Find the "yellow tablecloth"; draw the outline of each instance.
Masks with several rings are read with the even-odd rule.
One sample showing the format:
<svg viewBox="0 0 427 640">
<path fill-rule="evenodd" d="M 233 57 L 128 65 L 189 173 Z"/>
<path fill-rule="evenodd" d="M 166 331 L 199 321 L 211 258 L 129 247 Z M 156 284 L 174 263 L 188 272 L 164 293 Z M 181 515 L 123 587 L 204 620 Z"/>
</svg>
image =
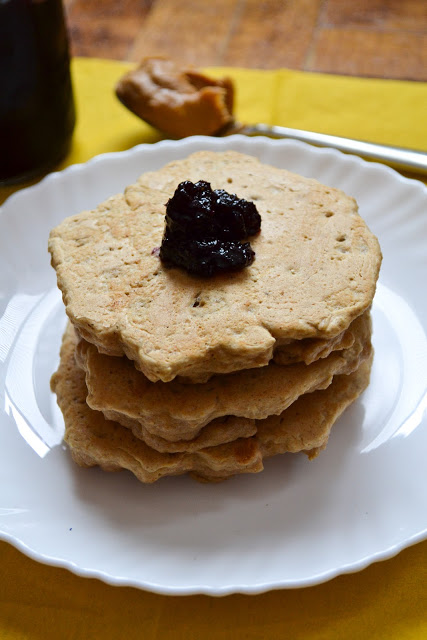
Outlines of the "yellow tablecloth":
<svg viewBox="0 0 427 640">
<path fill-rule="evenodd" d="M 4 543 L 0 543 L 0 555 L 3 578 L 0 582 L 0 640 L 78 639 L 84 638 L 164 640 L 173 639 L 246 639 L 277 638 L 341 640 L 357 639 L 418 640 L 427 638 L 427 541 L 401 552 L 397 557 L 371 566 L 357 574 L 341 576 L 323 585 L 297 590 L 280 590 L 257 596 L 235 595 L 217 599 L 204 596 L 178 597 L 159 596 L 130 588 L 111 587 L 96 580 L 80 578 L 64 570 L 38 564 Z M 235 69 L 214 69 L 211 73 L 232 75 L 237 87 L 237 117 L 248 122 L 262 121 L 427 150 L 427 84 L 350 78 L 303 73 L 288 70 L 262 71 Z M 127 67 L 123 63 L 75 58 L 73 68 L 78 118 L 72 149 L 62 166 L 86 160 L 98 153 L 123 150 L 141 142 L 153 142 L 159 139 L 159 134 L 129 113 L 115 100 L 112 89 L 116 80 Z M 0 189 L 1 203 L 14 189 Z"/>
</svg>

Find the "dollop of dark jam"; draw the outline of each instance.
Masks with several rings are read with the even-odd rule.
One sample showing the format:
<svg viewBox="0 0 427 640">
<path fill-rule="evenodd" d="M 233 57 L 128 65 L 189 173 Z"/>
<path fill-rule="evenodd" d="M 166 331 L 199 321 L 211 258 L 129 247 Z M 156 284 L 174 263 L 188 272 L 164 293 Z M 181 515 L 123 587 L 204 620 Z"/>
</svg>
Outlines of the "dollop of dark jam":
<svg viewBox="0 0 427 640">
<path fill-rule="evenodd" d="M 195 275 L 207 277 L 223 272 L 239 270 L 253 263 L 255 256 L 249 242 L 241 242 L 260 231 L 261 218 L 253 202 L 242 199 L 223 190 L 213 190 L 208 182 L 201 180 L 196 183 L 189 181 L 180 182 L 173 196 L 166 204 L 166 225 L 159 256 L 167 265 L 180 267 Z"/>
</svg>

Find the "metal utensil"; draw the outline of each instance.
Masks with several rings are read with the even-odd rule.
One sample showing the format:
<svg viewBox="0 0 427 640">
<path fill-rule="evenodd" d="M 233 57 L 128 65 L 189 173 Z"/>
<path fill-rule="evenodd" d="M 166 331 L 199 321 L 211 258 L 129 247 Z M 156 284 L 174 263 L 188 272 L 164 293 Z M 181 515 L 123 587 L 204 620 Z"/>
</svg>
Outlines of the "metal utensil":
<svg viewBox="0 0 427 640">
<path fill-rule="evenodd" d="M 249 136 L 265 136 L 278 139 L 291 138 L 317 146 L 334 148 L 346 153 L 358 155 L 366 159 L 378 161 L 392 166 L 401 170 L 427 175 L 427 153 L 406 148 L 380 144 L 354 139 L 279 126 L 262 124 L 246 125 L 235 123 L 218 133 L 221 137 L 237 133 Z"/>
</svg>

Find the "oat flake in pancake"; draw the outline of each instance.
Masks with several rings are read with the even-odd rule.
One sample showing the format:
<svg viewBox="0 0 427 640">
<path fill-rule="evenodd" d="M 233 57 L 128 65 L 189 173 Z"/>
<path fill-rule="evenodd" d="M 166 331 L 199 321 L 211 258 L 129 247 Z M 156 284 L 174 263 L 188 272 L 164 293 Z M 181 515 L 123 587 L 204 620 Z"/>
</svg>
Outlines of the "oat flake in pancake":
<svg viewBox="0 0 427 640">
<path fill-rule="evenodd" d="M 185 376 L 196 382 L 205 381 L 214 373 L 224 373 L 267 365 L 275 350 L 293 340 L 312 338 L 330 339 L 347 329 L 350 323 L 370 306 L 373 298 L 381 260 L 381 252 L 377 241 L 357 212 L 356 201 L 341 191 L 324 186 L 317 182 L 261 163 L 253 157 L 230 151 L 225 153 L 200 152 L 144 175 L 123 194 L 114 196 L 94 209 L 66 219 L 51 232 L 49 247 L 68 315 L 82 336 L 107 355 L 127 355 L 151 381 L 171 381 L 177 376 Z M 261 233 L 250 241 L 257 257 L 252 265 L 240 272 L 204 279 L 189 275 L 178 268 L 165 269 L 153 249 L 160 246 L 164 227 L 165 204 L 180 181 L 189 179 L 194 182 L 201 179 L 255 203 L 262 218 Z"/>
</svg>

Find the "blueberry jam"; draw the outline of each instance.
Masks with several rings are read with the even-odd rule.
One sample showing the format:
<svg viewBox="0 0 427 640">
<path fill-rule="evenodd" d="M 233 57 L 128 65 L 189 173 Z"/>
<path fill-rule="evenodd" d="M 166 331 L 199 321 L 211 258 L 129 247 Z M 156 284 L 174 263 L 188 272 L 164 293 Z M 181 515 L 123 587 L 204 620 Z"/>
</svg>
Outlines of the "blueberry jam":
<svg viewBox="0 0 427 640">
<path fill-rule="evenodd" d="M 219 273 L 239 270 L 251 264 L 256 256 L 249 243 L 241 241 L 259 232 L 261 223 L 261 218 L 254 204 L 222 190 L 213 190 L 208 182 L 201 180 L 196 183 L 185 181 L 179 184 L 173 196 L 166 204 L 166 226 L 160 250 L 160 259 L 170 266 L 178 266 L 195 275 L 209 277 Z"/>
</svg>

